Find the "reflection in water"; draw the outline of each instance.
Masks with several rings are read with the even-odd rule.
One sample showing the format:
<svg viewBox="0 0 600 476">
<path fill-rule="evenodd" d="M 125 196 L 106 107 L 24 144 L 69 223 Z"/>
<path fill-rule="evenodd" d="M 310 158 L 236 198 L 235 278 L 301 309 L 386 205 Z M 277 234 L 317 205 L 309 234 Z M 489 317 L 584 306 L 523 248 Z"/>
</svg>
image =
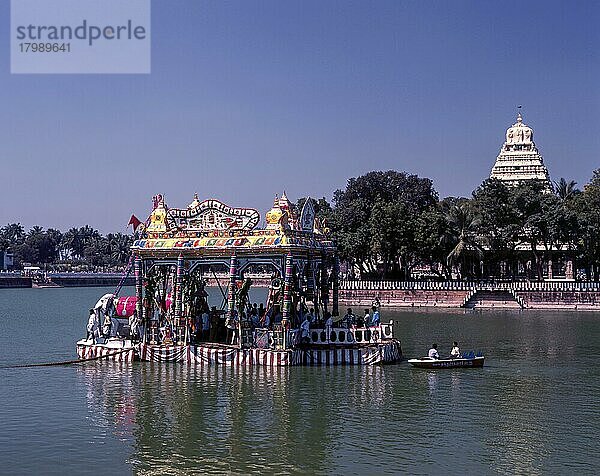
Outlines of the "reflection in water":
<svg viewBox="0 0 600 476">
<path fill-rule="evenodd" d="M 336 436 L 348 426 L 366 417 L 366 429 L 385 412 L 391 397 L 383 367 L 343 367 L 331 369 L 307 368 L 250 368 L 208 367 L 144 363 L 131 366 L 116 364 L 81 367 L 78 375 L 87 388 L 89 417 L 97 427 L 102 428 L 123 440 L 132 442 L 134 450 L 130 462 L 136 470 L 159 473 L 196 468 L 208 473 L 273 471 L 277 472 L 324 471 L 331 462 Z M 315 379 L 321 379 L 320 385 L 314 386 Z"/>
<path fill-rule="evenodd" d="M 326 473 L 361 474 L 384 473 L 435 473 L 443 465 L 468 474 L 489 473 L 530 473 L 589 472 L 600 463 L 595 447 L 600 421 L 594 398 L 600 390 L 600 373 L 596 364 L 598 321 L 585 314 L 552 315 L 491 313 L 472 316 L 409 314 L 397 319 L 407 356 L 420 355 L 430 342 L 457 339 L 467 347 L 485 350 L 487 358 L 485 368 L 430 371 L 414 369 L 405 364 L 386 367 L 293 368 L 261 368 L 198 367 L 193 365 L 140 363 L 129 365 L 100 363 L 77 367 L 78 388 L 85 390 L 91 439 L 118 440 L 129 455 L 126 462 L 135 472 L 148 473 Z M 84 459 L 89 451 L 82 447 L 81 454 Z"/>
</svg>

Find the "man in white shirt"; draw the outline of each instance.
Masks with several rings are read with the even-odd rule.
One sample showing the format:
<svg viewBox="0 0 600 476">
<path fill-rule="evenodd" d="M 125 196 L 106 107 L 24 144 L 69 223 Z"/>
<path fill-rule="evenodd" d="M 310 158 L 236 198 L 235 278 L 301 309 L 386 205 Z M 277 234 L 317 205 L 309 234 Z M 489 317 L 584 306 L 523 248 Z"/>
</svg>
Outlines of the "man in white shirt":
<svg viewBox="0 0 600 476">
<path fill-rule="evenodd" d="M 87 327 L 87 331 L 86 340 L 90 340 L 91 339 L 93 344 L 95 344 L 95 334 L 94 336 L 96 325 L 96 318 L 94 309 L 90 309 L 89 312 L 89 317 Z"/>
<path fill-rule="evenodd" d="M 434 343 L 428 353 L 428 357 L 434 359 L 439 359 L 439 354 L 437 350 L 437 344 Z"/>
</svg>

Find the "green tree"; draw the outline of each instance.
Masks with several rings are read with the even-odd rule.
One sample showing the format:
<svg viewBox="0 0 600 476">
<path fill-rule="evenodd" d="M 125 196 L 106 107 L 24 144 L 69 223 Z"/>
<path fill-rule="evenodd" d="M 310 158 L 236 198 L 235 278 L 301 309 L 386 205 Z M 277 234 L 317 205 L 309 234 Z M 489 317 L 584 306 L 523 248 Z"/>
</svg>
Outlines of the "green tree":
<svg viewBox="0 0 600 476">
<path fill-rule="evenodd" d="M 132 244 L 131 236 L 120 233 L 108 234 L 106 238 L 108 242 L 108 246 L 110 251 L 110 257 L 112 260 L 112 264 L 126 264 L 131 253 L 130 248 Z"/>
<path fill-rule="evenodd" d="M 569 205 L 569 208 L 576 214 L 579 226 L 579 235 L 578 244 L 579 258 L 585 267 L 587 278 L 596 281 L 600 280 L 600 169 L 593 171 L 593 176 L 589 183 L 585 185 L 583 192 L 575 197 Z"/>
<path fill-rule="evenodd" d="M 331 227 L 342 258 L 358 268 L 364 276 L 391 277 L 407 277 L 418 253 L 415 237 L 416 231 L 415 222 L 423 211 L 436 204 L 438 198 L 430 180 L 403 172 L 391 171 L 382 172 L 376 171 L 349 180 L 345 190 L 337 190 L 334 194 L 334 209 L 332 214 Z"/>
<path fill-rule="evenodd" d="M 499 275 L 501 262 L 515 262 L 515 249 L 518 243 L 520 227 L 518 223 L 518 211 L 512 198 L 513 190 L 506 186 L 502 181 L 495 179 L 487 179 L 473 193 L 472 208 L 477 217 L 478 225 L 478 234 L 485 251 L 486 264 L 490 273 L 494 275 Z"/>
<path fill-rule="evenodd" d="M 477 239 L 479 222 L 469 200 L 463 200 L 456 203 L 450 204 L 446 210 L 446 220 L 448 225 L 447 232 L 447 242 L 453 245 L 447 256 L 447 265 L 458 270 L 460 278 L 468 277 L 473 278 L 479 274 L 479 263 L 483 255 L 483 250 Z"/>
</svg>

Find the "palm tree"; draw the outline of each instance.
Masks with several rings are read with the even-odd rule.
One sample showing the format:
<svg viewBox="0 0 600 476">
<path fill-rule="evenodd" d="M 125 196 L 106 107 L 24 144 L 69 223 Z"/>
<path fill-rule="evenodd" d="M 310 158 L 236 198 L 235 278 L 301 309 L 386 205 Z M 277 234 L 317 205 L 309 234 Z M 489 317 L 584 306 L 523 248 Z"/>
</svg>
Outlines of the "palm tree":
<svg viewBox="0 0 600 476">
<path fill-rule="evenodd" d="M 32 237 L 40 235 L 44 233 L 43 227 L 37 226 L 33 226 L 29 231 L 27 235 L 28 237 Z"/>
<path fill-rule="evenodd" d="M 564 202 L 568 200 L 579 193 L 580 193 L 580 190 L 576 188 L 577 182 L 572 180 L 567 182 L 565 178 L 561 178 L 558 182 L 554 182 L 554 187 L 556 195 Z"/>
<path fill-rule="evenodd" d="M 14 224 L 9 224 L 5 226 L 2 230 L 2 234 L 4 239 L 5 239 L 9 242 L 11 246 L 15 246 L 24 240 L 25 234 L 24 227 L 19 223 L 12 223 Z"/>
<path fill-rule="evenodd" d="M 469 206 L 465 203 L 458 203 L 450 206 L 446 213 L 446 218 L 448 225 L 448 235 L 445 239 L 454 245 L 447 257 L 448 266 L 455 267 L 461 264 L 465 264 L 469 257 L 475 256 L 480 259 L 483 255 L 482 247 L 477 242 L 477 229 L 479 225 L 479 221 Z"/>
<path fill-rule="evenodd" d="M 111 258 L 118 264 L 125 264 L 127 261 L 131 252 L 130 247 L 132 243 L 130 236 L 121 233 L 111 234 L 113 233 L 107 235 L 107 237 L 109 244 Z"/>
<path fill-rule="evenodd" d="M 62 245 L 63 249 L 68 250 L 72 257 L 76 257 L 80 258 L 83 254 L 84 243 L 82 237 L 78 228 L 74 227 L 63 234 L 62 241 Z"/>
</svg>

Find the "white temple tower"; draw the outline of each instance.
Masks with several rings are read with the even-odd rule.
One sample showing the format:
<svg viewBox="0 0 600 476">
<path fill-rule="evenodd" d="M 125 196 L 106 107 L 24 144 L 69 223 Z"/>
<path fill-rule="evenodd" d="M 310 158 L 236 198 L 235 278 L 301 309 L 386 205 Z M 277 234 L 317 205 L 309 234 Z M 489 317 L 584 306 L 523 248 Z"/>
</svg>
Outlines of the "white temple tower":
<svg viewBox="0 0 600 476">
<path fill-rule="evenodd" d="M 523 122 L 520 112 L 517 116 L 517 122 L 507 129 L 506 134 L 506 138 L 490 174 L 490 178 L 498 179 L 504 182 L 509 186 L 517 186 L 521 181 L 534 180 L 542 181 L 545 185 L 547 190 L 551 191 L 551 184 L 548 171 L 543 162 L 543 158 L 539 153 L 533 140 L 533 130 Z"/>
</svg>

